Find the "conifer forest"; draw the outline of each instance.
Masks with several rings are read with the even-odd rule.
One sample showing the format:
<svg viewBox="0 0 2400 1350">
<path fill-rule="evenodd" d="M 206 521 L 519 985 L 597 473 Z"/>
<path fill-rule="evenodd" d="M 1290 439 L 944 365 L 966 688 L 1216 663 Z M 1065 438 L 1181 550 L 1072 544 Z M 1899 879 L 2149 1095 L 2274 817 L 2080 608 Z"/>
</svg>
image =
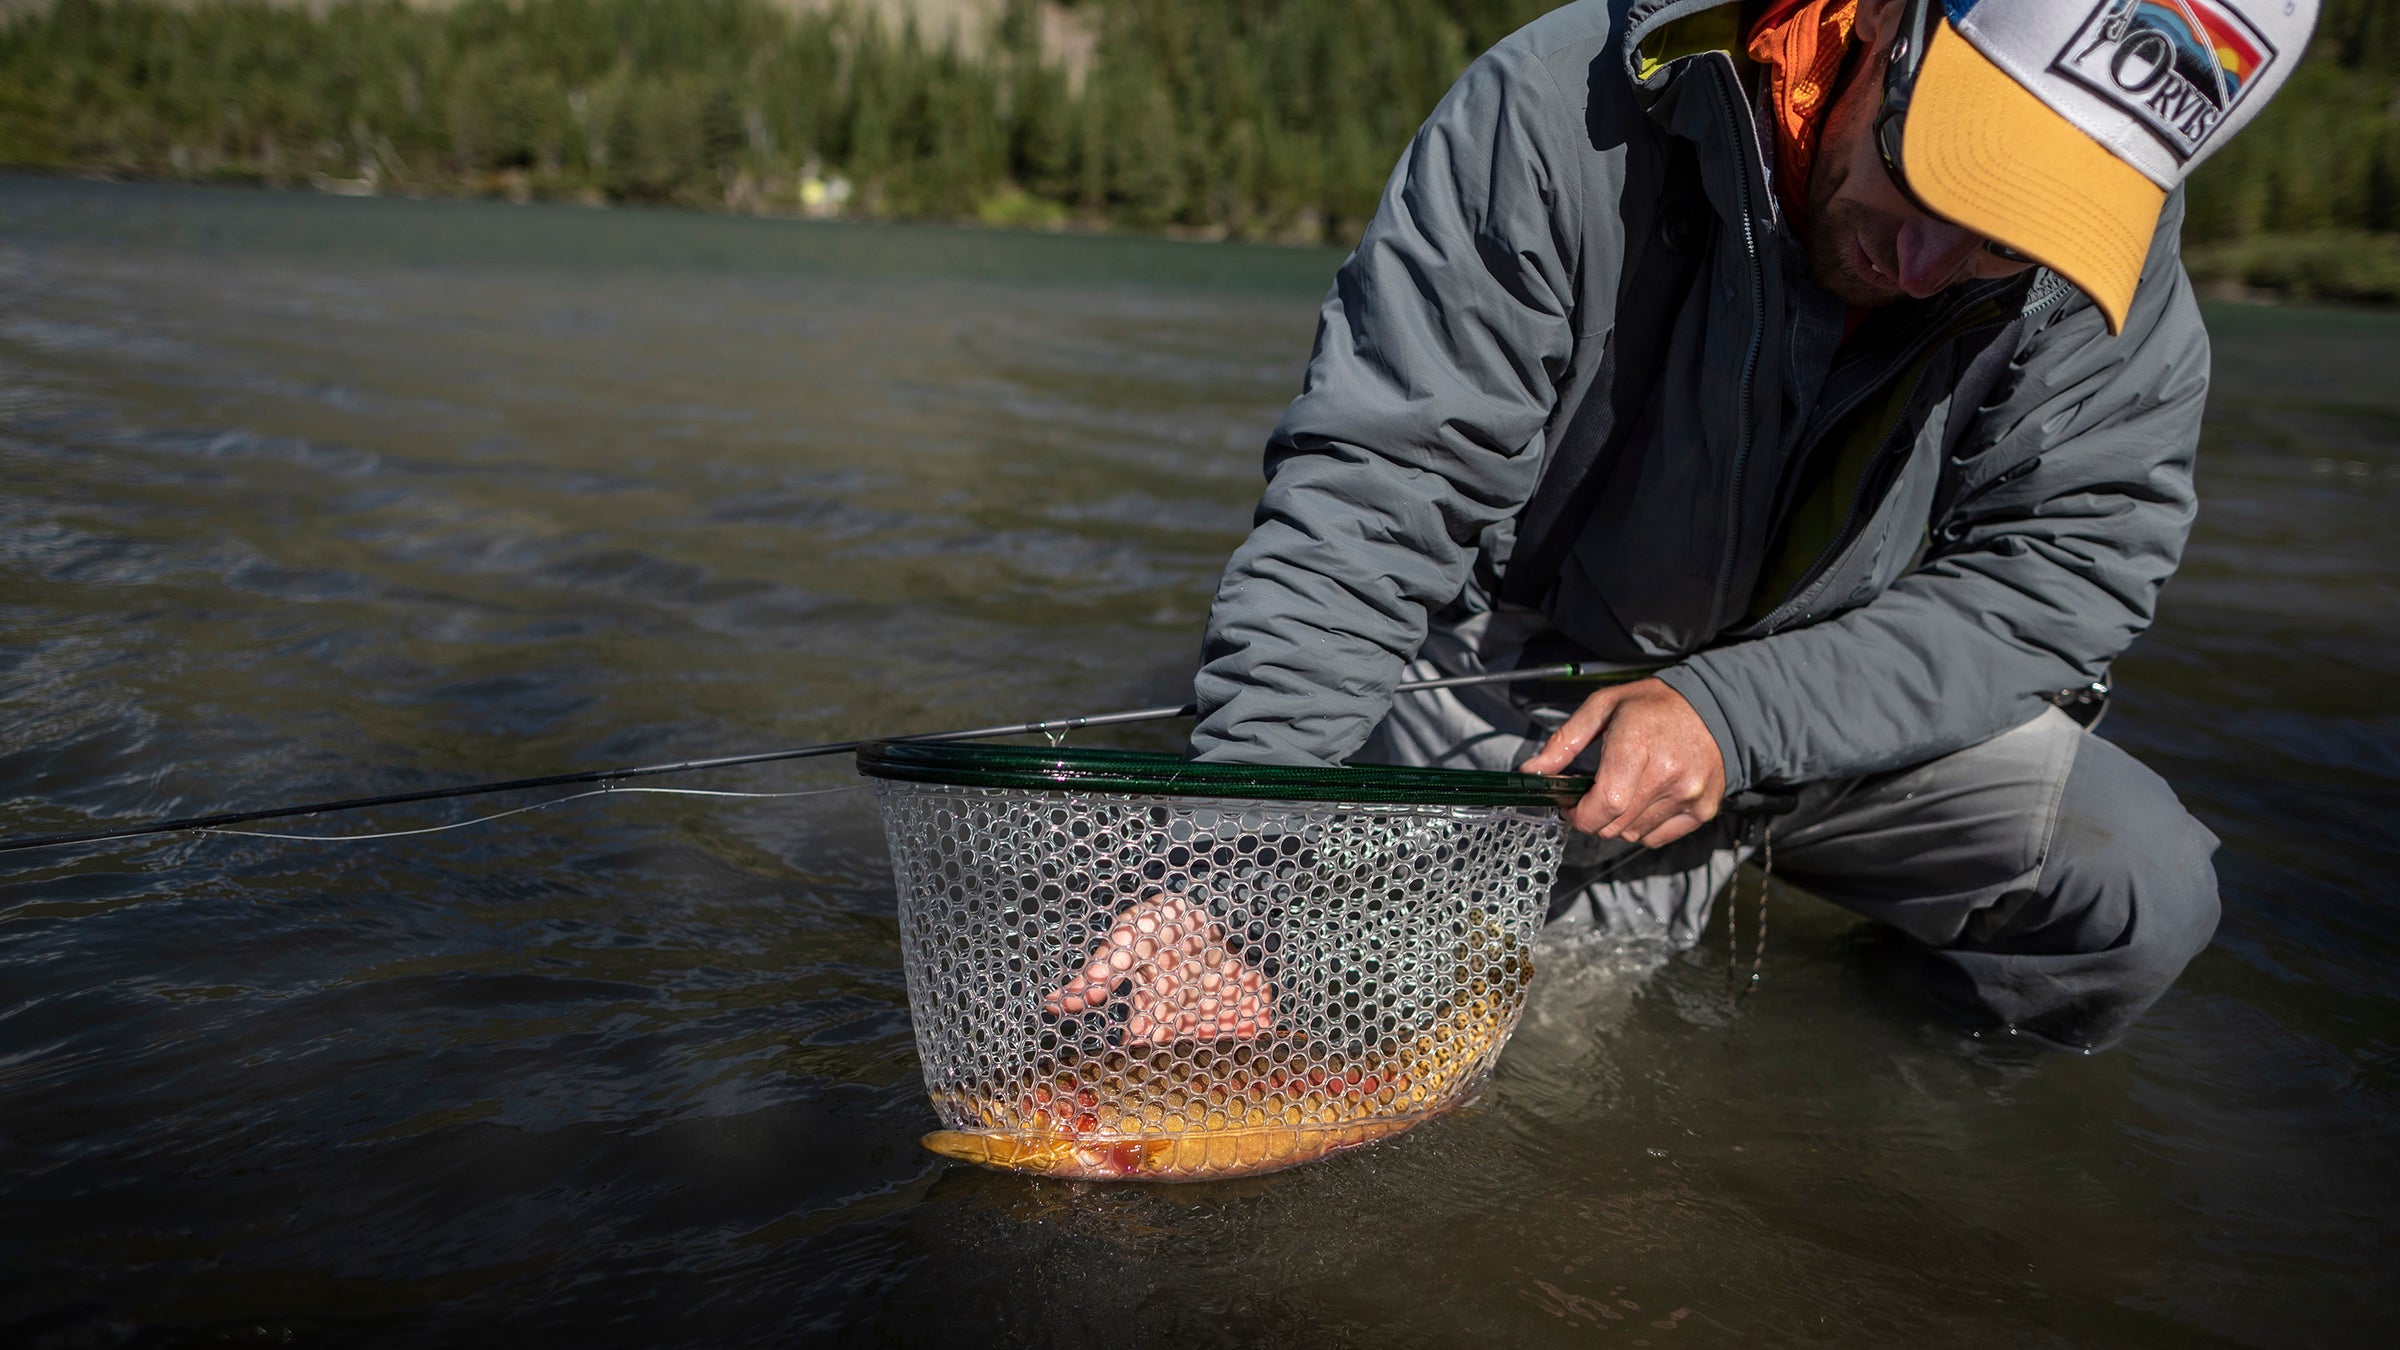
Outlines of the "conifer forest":
<svg viewBox="0 0 2400 1350">
<path fill-rule="evenodd" d="M 740 212 L 1175 232 L 1195 236 L 1344 244 L 1355 238 L 1408 136 L 1472 56 L 1550 6 L 1532 0 L 992 0 L 936 33 L 908 5 L 802 0 L 344 0 L 310 5 L 252 0 L 53 0 L 0 11 L 0 167 L 347 191 L 659 205 Z M 2195 276 L 2300 296 L 2400 301 L 2400 8 L 2385 0 L 2327 0 L 2316 40 L 2279 100 L 2194 178 L 2185 242 Z"/>
</svg>

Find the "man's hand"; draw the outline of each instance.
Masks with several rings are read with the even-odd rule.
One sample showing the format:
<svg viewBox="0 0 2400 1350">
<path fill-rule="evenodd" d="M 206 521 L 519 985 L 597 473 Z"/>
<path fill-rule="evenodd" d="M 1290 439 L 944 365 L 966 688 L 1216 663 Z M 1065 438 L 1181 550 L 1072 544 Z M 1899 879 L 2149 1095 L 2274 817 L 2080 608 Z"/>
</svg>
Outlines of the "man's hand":
<svg viewBox="0 0 2400 1350">
<path fill-rule="evenodd" d="M 1725 786 L 1722 758 L 1711 733 L 1687 701 L 1662 681 L 1652 678 L 1600 690 L 1590 696 L 1536 754 L 1520 765 L 1521 772 L 1560 773 L 1596 738 L 1602 745 L 1594 786 L 1566 815 L 1574 829 L 1604 837 L 1630 839 L 1648 848 L 1660 848 L 1685 836 L 1718 814 Z"/>
</svg>

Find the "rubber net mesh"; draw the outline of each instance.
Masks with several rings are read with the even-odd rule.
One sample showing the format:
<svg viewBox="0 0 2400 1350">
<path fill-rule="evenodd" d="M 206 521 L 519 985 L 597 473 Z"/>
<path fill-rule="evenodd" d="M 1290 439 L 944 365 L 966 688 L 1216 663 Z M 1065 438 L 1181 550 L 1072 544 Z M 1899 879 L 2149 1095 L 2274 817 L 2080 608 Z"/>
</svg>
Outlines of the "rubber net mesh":
<svg viewBox="0 0 2400 1350">
<path fill-rule="evenodd" d="M 1271 1170 L 1388 1136 L 1454 1104 L 1486 1075 L 1519 1017 L 1562 836 L 1555 810 L 1487 807 L 1406 808 L 1184 799 L 936 786 L 886 780 L 876 783 L 899 888 L 902 947 L 917 1042 L 941 1130 L 925 1139 L 935 1152 L 1012 1170 L 1095 1178 L 1197 1179 Z"/>
</svg>

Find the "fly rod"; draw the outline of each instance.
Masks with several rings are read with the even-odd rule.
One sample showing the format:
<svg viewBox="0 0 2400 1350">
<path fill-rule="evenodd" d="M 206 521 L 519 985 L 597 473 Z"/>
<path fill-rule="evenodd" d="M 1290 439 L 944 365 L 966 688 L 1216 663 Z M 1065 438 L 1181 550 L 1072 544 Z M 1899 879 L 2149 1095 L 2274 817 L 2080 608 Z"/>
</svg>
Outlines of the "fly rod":
<svg viewBox="0 0 2400 1350">
<path fill-rule="evenodd" d="M 872 740 L 939 742 L 984 739 L 1016 735 L 1053 735 L 1088 728 L 1195 717 L 1196 705 L 1186 704 L 977 728 L 815 744 L 776 750 L 646 765 L 565 773 L 297 805 L 216 813 L 110 828 L 0 840 L 0 853 L 214 828 L 253 822 L 548 787 L 612 783 L 623 780 L 850 753 Z M 1409 693 L 1547 679 L 1625 681 L 1652 674 L 1657 667 L 1626 667 L 1597 662 L 1563 662 L 1550 665 L 1401 682 L 1394 692 Z"/>
</svg>

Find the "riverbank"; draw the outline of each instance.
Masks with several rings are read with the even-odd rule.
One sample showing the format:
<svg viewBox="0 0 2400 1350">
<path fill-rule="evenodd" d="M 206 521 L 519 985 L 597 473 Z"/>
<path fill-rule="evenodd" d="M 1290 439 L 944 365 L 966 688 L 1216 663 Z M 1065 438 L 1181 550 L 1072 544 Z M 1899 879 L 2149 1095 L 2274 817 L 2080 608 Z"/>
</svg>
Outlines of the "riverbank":
<svg viewBox="0 0 2400 1350">
<path fill-rule="evenodd" d="M 2187 246 L 2184 264 L 2202 293 L 2232 298 L 2304 302 L 2317 301 L 2384 306 L 2400 304 L 2400 234 L 2329 230 L 2273 235 Z"/>
<path fill-rule="evenodd" d="M 81 0 L 0 24 L 0 164 L 177 181 L 311 185 L 365 195 L 436 195 L 668 205 L 745 214 L 1086 226 L 1298 242 L 1347 242 L 1364 223 L 1402 146 L 1472 54 L 1547 7 L 1542 0 L 1383 0 L 1371 41 L 1362 41 L 1353 0 L 1293 0 L 1216 9 L 1157 0 L 1087 0 L 1068 24 L 1043 0 L 1006 0 L 979 41 L 853 2 L 797 10 L 759 0 L 701 0 L 670 7 L 629 0 L 467 0 L 441 9 L 367 2 L 303 8 L 244 0 L 187 9 L 153 0 Z"/>
<path fill-rule="evenodd" d="M 741 215 L 956 222 L 1335 245 L 1354 241 L 1415 128 L 1473 56 L 1552 5 L 1553 0 L 1375 0 L 1369 26 L 1360 0 L 1269 0 L 1214 7 L 1173 0 L 636 0 L 461 0 L 457 3 L 78 0 L 0 13 L 0 166 L 166 181 L 305 187 L 351 195 L 468 197 L 664 206 Z M 2328 0 L 2317 37 L 2285 93 L 2191 182 L 2186 241 L 2241 250 L 2202 257 L 2227 284 L 2354 301 L 2378 297 L 2400 223 L 2400 26 L 2381 21 L 2375 0 Z M 2384 237 L 2359 264 L 2348 245 L 2260 243 L 2334 230 Z"/>
<path fill-rule="evenodd" d="M 2348 230 L 2259 236 L 2250 240 L 2186 243 L 2184 264 L 2203 298 L 2243 304 L 2330 304 L 2385 309 L 2400 308 L 2400 236 Z M 1294 256 L 1288 271 L 1329 273 L 1338 249 L 1304 238 L 1238 238 L 1217 227 L 1166 226 L 1151 230 L 1129 230 L 1105 218 L 1073 215 L 1021 192 L 1000 195 L 962 218 L 881 223 L 1057 235 L 1093 242 L 1106 238 L 1192 243 L 1234 242 L 1286 250 Z M 136 174 L 14 169 L 0 164 L 0 177 L 169 187 L 192 186 L 336 197 L 395 197 L 431 205 L 501 200 L 522 204 L 570 204 L 593 209 L 624 209 L 643 216 L 689 214 L 692 208 L 660 210 L 649 204 L 613 202 L 598 194 L 545 195 L 523 181 L 504 181 L 485 191 L 401 192 L 355 180 L 274 183 L 259 175 L 223 174 L 204 184 Z M 709 214 L 829 224 L 871 224 L 832 212 L 757 208 Z M 1097 254 L 1060 262 L 1095 269 L 1099 280 L 1122 279 L 1119 266 Z M 324 228 L 342 228 L 328 217 Z"/>
</svg>

